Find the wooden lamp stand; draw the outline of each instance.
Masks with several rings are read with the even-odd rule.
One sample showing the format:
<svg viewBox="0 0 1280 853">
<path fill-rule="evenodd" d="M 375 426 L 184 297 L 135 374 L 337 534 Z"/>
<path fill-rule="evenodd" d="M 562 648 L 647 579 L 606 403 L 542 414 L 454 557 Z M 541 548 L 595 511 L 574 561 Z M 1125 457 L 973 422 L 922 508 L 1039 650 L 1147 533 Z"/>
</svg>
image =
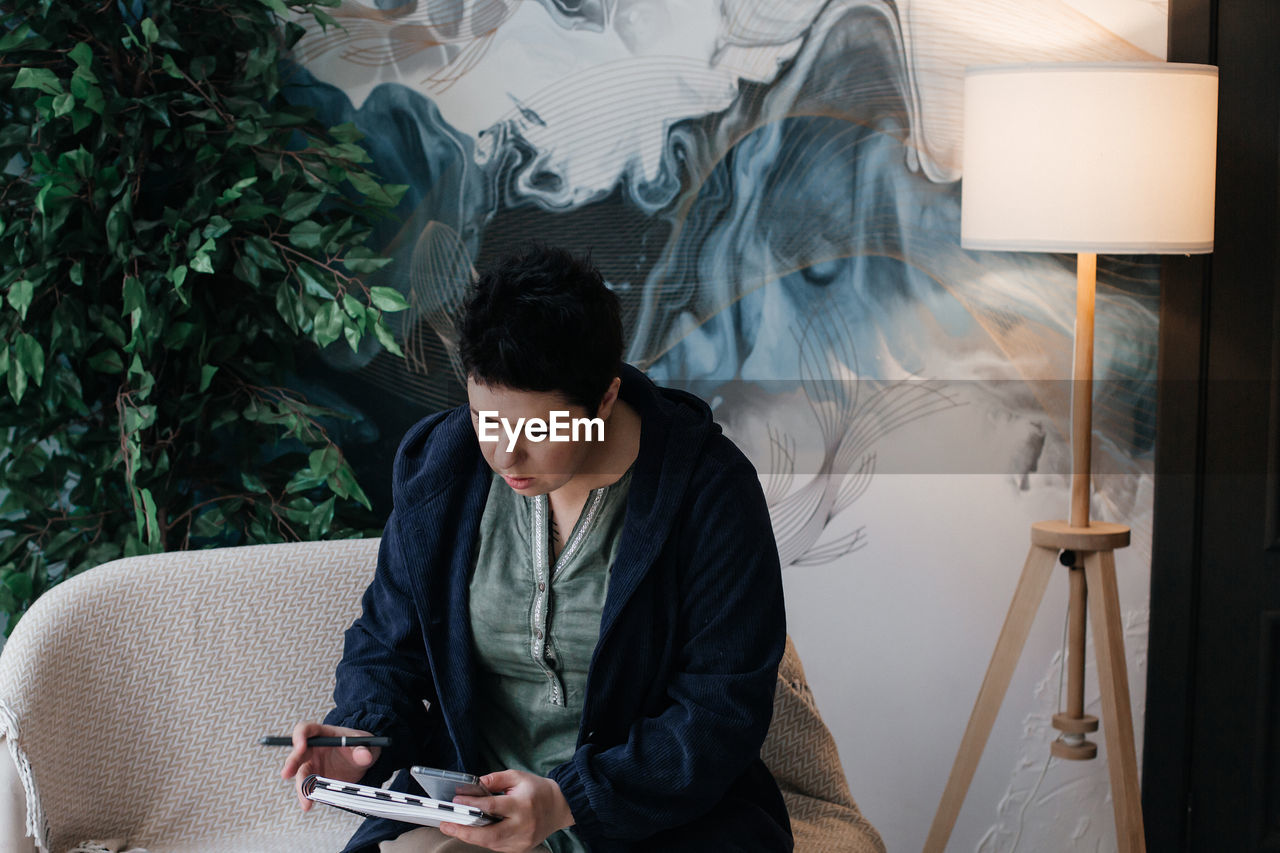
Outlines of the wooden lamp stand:
<svg viewBox="0 0 1280 853">
<path fill-rule="evenodd" d="M 1030 550 L 924 848 L 925 853 L 943 853 L 952 831 L 1055 566 L 1060 561 L 1070 570 L 1068 685 L 1067 709 L 1053 717 L 1053 726 L 1064 734 L 1050 746 L 1051 755 L 1071 761 L 1096 758 L 1097 746 L 1084 737 L 1098 728 L 1097 718 L 1084 714 L 1084 695 L 1086 608 L 1092 615 L 1096 657 L 1119 853 L 1146 853 L 1123 635 L 1115 570 L 1114 550 L 1129 545 L 1130 531 L 1125 525 L 1089 521 L 1094 307 L 1097 254 L 1080 253 L 1077 268 L 1077 303 L 1072 416 L 1073 471 L 1070 521 L 1045 521 L 1032 524 Z"/>
</svg>

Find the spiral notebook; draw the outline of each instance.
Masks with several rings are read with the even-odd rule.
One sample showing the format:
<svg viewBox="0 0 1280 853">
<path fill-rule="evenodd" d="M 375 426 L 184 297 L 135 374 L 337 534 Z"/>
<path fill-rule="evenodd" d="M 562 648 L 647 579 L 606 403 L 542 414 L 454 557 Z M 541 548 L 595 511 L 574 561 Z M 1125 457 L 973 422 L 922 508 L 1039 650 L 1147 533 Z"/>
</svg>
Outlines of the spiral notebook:
<svg viewBox="0 0 1280 853">
<path fill-rule="evenodd" d="M 501 819 L 474 807 L 327 778 L 313 774 L 304 779 L 302 793 L 311 800 L 367 816 L 381 817 L 420 825 L 437 826 L 444 821 L 473 826 L 487 825 Z"/>
</svg>

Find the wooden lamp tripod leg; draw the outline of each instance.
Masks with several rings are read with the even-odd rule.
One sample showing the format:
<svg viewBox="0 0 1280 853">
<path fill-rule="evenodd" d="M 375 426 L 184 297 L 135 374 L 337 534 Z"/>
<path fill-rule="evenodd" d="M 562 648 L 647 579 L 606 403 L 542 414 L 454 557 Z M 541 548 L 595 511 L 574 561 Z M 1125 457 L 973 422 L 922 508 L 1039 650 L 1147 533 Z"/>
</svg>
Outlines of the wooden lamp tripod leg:
<svg viewBox="0 0 1280 853">
<path fill-rule="evenodd" d="M 1114 553 L 1110 550 L 1085 553 L 1085 572 L 1091 593 L 1089 597 L 1103 716 L 1102 726 L 1105 739 L 1116 826 L 1119 853 L 1145 853 L 1145 839 L 1123 636 L 1123 630 L 1116 579 Z"/>
<path fill-rule="evenodd" d="M 962 741 L 938 810 L 934 818 L 924 849 L 925 853 L 942 853 L 953 828 L 977 767 L 1050 578 L 1054 572 L 1058 551 L 1054 548 L 1032 545 Z"/>
</svg>

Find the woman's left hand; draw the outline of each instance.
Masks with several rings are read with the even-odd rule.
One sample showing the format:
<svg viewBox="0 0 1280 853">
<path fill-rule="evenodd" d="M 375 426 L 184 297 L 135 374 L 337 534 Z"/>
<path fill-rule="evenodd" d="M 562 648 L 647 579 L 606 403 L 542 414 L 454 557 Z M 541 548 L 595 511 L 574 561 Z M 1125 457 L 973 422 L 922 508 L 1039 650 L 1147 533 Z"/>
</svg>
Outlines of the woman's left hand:
<svg viewBox="0 0 1280 853">
<path fill-rule="evenodd" d="M 488 790 L 502 794 L 488 797 L 456 796 L 453 802 L 478 808 L 488 813 L 501 816 L 502 821 L 482 827 L 473 827 L 444 822 L 439 828 L 442 833 L 468 843 L 503 853 L 525 853 L 535 847 L 551 834 L 575 823 L 572 814 L 558 784 L 552 779 L 517 770 L 504 770 L 481 777 L 482 783 Z"/>
</svg>

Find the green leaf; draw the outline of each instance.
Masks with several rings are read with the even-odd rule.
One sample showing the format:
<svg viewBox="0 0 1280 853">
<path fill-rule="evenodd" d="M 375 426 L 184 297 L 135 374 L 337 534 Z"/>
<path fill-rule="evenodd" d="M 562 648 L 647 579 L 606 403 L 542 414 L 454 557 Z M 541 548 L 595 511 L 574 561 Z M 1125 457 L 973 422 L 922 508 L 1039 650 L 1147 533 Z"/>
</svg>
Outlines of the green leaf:
<svg viewBox="0 0 1280 853">
<path fill-rule="evenodd" d="M 124 409 L 125 431 L 131 433 L 153 426 L 155 420 L 156 408 L 153 404 L 148 406 L 130 407 Z"/>
<path fill-rule="evenodd" d="M 301 331 L 297 317 L 298 301 L 291 286 L 286 282 L 281 282 L 276 290 L 276 303 L 277 312 L 293 332 L 297 333 Z"/>
<path fill-rule="evenodd" d="M 202 236 L 209 240 L 215 240 L 230 231 L 233 227 L 229 221 L 225 218 L 216 214 L 210 217 L 209 221 L 201 231 Z"/>
<path fill-rule="evenodd" d="M 85 107 L 100 115 L 104 112 L 105 101 L 101 89 L 86 76 L 78 72 L 72 78 L 70 88 L 71 94 L 83 102 Z"/>
<path fill-rule="evenodd" d="M 355 246 L 349 250 L 343 258 L 343 262 L 351 271 L 361 274 L 369 274 L 375 272 L 391 263 L 393 259 L 381 256 L 367 247 L 361 246 Z"/>
<path fill-rule="evenodd" d="M 183 285 L 188 274 L 188 267 L 185 265 L 179 265 L 167 271 L 166 276 L 176 288 L 180 289 Z"/>
<path fill-rule="evenodd" d="M 213 506 L 200 513 L 192 527 L 192 535 L 208 538 L 214 538 L 220 536 L 226 528 L 228 522 L 226 516 L 220 508 Z"/>
<path fill-rule="evenodd" d="M 34 593 L 32 578 L 27 573 L 13 573 L 7 575 L 4 579 L 4 584 L 20 602 L 30 599 Z"/>
<path fill-rule="evenodd" d="M 335 498 L 331 497 L 314 508 L 307 518 L 308 530 L 308 535 L 311 540 L 316 540 L 328 533 L 333 521 L 335 504 Z"/>
<path fill-rule="evenodd" d="M 288 17 L 290 13 L 288 9 L 281 0 L 260 0 L 264 6 L 276 12 L 282 16 Z"/>
<path fill-rule="evenodd" d="M 149 545 L 159 545 L 161 538 L 161 532 L 157 521 L 156 506 L 154 498 L 150 489 L 144 488 L 138 491 L 142 502 L 143 515 L 138 521 L 138 529 L 139 535 Z"/>
<path fill-rule="evenodd" d="M 377 339 L 385 349 L 394 354 L 399 356 L 404 357 L 404 353 L 390 330 L 379 316 L 374 325 L 374 332 Z"/>
<path fill-rule="evenodd" d="M 324 199 L 324 194 L 316 192 L 292 192 L 286 198 L 281 211 L 282 217 L 288 221 L 297 222 L 305 219 L 312 214 Z"/>
<path fill-rule="evenodd" d="M 323 149 L 326 154 L 338 160 L 348 161 L 352 163 L 365 163 L 372 162 L 372 158 L 360 145 L 352 143 L 344 143 L 334 146 L 328 146 Z"/>
<path fill-rule="evenodd" d="M 275 244 L 261 235 L 255 234 L 250 236 L 245 240 L 244 247 L 248 257 L 260 268 L 282 272 L 286 270 L 284 264 L 280 261 L 279 252 Z"/>
<path fill-rule="evenodd" d="M 358 483 L 350 466 L 344 463 L 336 472 L 329 477 L 328 484 L 335 493 L 343 497 L 351 497 L 358 501 L 367 509 L 371 509 L 370 501 Z"/>
<path fill-rule="evenodd" d="M 336 302 L 328 302 L 315 314 L 314 323 L 313 338 L 319 346 L 323 347 L 335 341 L 343 334 L 343 315 Z"/>
<path fill-rule="evenodd" d="M 388 287 L 377 286 L 370 288 L 371 303 L 382 311 L 390 313 L 401 311 L 409 308 L 409 303 L 397 290 Z"/>
<path fill-rule="evenodd" d="M 34 202 L 36 208 L 43 215 L 50 215 L 54 207 L 74 194 L 68 187 L 59 183 L 45 183 L 36 196 Z"/>
<path fill-rule="evenodd" d="M 353 293 L 349 292 L 343 295 L 342 304 L 345 312 L 363 329 L 366 322 L 366 317 L 368 310 Z"/>
<path fill-rule="evenodd" d="M 100 372 L 112 374 L 117 374 L 123 371 L 124 365 L 121 355 L 116 350 L 106 350 L 89 358 L 87 363 L 91 369 Z"/>
<path fill-rule="evenodd" d="M 14 358 L 10 359 L 9 368 L 7 372 L 7 383 L 11 398 L 17 404 L 21 402 L 27 387 L 27 373 L 21 362 Z"/>
<path fill-rule="evenodd" d="M 311 265 L 306 263 L 297 265 L 296 274 L 303 283 L 305 292 L 310 295 L 325 300 L 333 300 L 336 296 L 331 289 L 334 285 L 331 281 L 327 283 L 319 277 L 319 271 Z"/>
<path fill-rule="evenodd" d="M 75 97 L 70 93 L 63 93 L 54 97 L 53 106 L 53 113 L 55 117 L 60 117 L 70 112 L 75 106 Z"/>
<path fill-rule="evenodd" d="M 73 133 L 79 133 L 89 126 L 93 123 L 93 115 L 87 109 L 77 108 L 71 112 Z"/>
<path fill-rule="evenodd" d="M 218 203 L 224 203 L 239 199 L 243 194 L 243 190 L 256 183 L 258 179 L 255 176 L 239 180 L 232 186 L 223 191 L 218 200 Z"/>
<path fill-rule="evenodd" d="M 343 329 L 343 334 L 349 346 L 353 352 L 358 352 L 360 341 L 363 335 L 360 327 L 357 322 L 345 323 Z"/>
<path fill-rule="evenodd" d="M 85 42 L 79 42 L 69 51 L 68 56 L 71 59 L 82 69 L 88 69 L 91 65 L 93 57 L 93 52 L 91 46 Z"/>
<path fill-rule="evenodd" d="M 166 349 L 180 349 L 185 348 L 196 332 L 197 326 L 192 322 L 179 321 L 169 325 L 164 334 L 163 344 Z"/>
<path fill-rule="evenodd" d="M 83 286 L 83 263 L 77 260 L 71 267 L 68 276 L 72 283 L 78 286 Z"/>
<path fill-rule="evenodd" d="M 243 75 L 243 80 L 253 80 L 260 77 L 273 66 L 276 58 L 276 51 L 272 49 L 254 48 L 247 53 Z"/>
<path fill-rule="evenodd" d="M 117 345 L 123 347 L 128 340 L 122 327 L 111 318 L 104 316 L 99 316 L 97 321 L 102 331 L 106 336 L 110 340 Z"/>
<path fill-rule="evenodd" d="M 139 279 L 133 276 L 127 276 L 123 283 L 123 314 L 129 314 L 138 310 L 144 310 L 147 306 L 146 293 Z"/>
<path fill-rule="evenodd" d="M 108 248 L 111 252 L 115 253 L 124 235 L 132 224 L 131 213 L 131 199 L 129 195 L 125 195 L 112 207 L 106 218 L 106 232 L 108 243 Z"/>
<path fill-rule="evenodd" d="M 292 494 L 314 488 L 325 482 L 325 478 L 317 478 L 309 468 L 300 470 L 292 477 L 285 487 L 286 493 Z"/>
<path fill-rule="evenodd" d="M 328 445 L 321 449 L 311 452 L 308 461 L 313 475 L 317 478 L 326 478 L 344 463 L 339 449 L 332 445 Z"/>
<path fill-rule="evenodd" d="M 381 207 L 393 207 L 397 205 L 409 187 L 408 185 L 380 184 L 371 174 L 363 172 L 348 172 L 346 176 L 348 181 L 371 203 Z"/>
<path fill-rule="evenodd" d="M 148 45 L 155 43 L 159 38 L 159 32 L 156 24 L 150 17 L 143 19 L 141 24 L 141 28 L 144 39 Z"/>
<path fill-rule="evenodd" d="M 13 355 L 15 363 L 22 368 L 38 385 L 42 385 L 45 368 L 45 352 L 39 341 L 34 337 L 25 333 L 20 333 L 15 340 L 13 346 L 14 351 Z"/>
<path fill-rule="evenodd" d="M 300 222 L 291 229 L 288 236 L 291 243 L 299 249 L 308 250 L 318 250 L 322 244 L 321 234 L 322 228 L 319 224 L 310 220 Z"/>
<path fill-rule="evenodd" d="M 329 128 L 329 133 L 337 140 L 342 143 L 356 143 L 365 138 L 365 135 L 358 129 L 354 123 L 347 122 Z"/>
<path fill-rule="evenodd" d="M 213 377 L 217 372 L 219 367 L 210 365 L 204 365 L 201 370 L 201 379 L 198 392 L 203 393 L 208 389 Z"/>
<path fill-rule="evenodd" d="M 14 89 L 21 89 L 25 88 L 36 89 L 51 95 L 58 95 L 64 91 L 60 80 L 52 71 L 43 68 L 23 67 L 18 72 L 12 87 Z"/>
<path fill-rule="evenodd" d="M 325 31 L 331 26 L 342 30 L 342 28 L 338 21 L 326 13 L 322 12 L 317 9 L 312 8 L 310 11 Z"/>
<path fill-rule="evenodd" d="M 165 54 L 162 58 L 161 63 L 161 67 L 169 77 L 176 79 L 183 79 L 184 76 L 171 55 Z"/>
<path fill-rule="evenodd" d="M 208 78 L 216 68 L 216 60 L 215 56 L 204 55 L 193 58 L 190 67 L 192 77 L 198 81 L 202 81 Z"/>
<path fill-rule="evenodd" d="M 5 33 L 0 39 L 0 53 L 5 53 L 16 47 L 23 46 L 24 41 L 31 35 L 31 28 L 29 24 L 23 23 L 11 31 Z"/>
<path fill-rule="evenodd" d="M 258 477 L 248 472 L 241 472 L 241 481 L 245 489 L 254 493 L 264 494 L 268 492 L 266 484 Z"/>
<path fill-rule="evenodd" d="M 261 276 L 259 266 L 247 255 L 241 255 L 237 260 L 233 268 L 233 274 L 242 280 L 255 287 L 261 286 Z"/>
<path fill-rule="evenodd" d="M 32 301 L 34 293 L 34 283 L 23 278 L 11 285 L 7 297 L 7 301 L 19 314 L 21 318 L 25 321 L 28 309 Z"/>
<path fill-rule="evenodd" d="M 93 155 L 82 146 L 78 146 L 76 150 L 63 153 L 58 157 L 58 167 L 60 172 L 68 169 L 77 176 L 81 178 L 89 178 L 93 172 Z"/>
<path fill-rule="evenodd" d="M 379 193 L 381 188 L 379 183 L 371 174 L 361 171 L 353 171 L 346 174 L 347 180 L 362 194 L 371 198 Z"/>
<path fill-rule="evenodd" d="M 288 21 L 285 27 L 285 47 L 290 50 L 306 32 L 305 28 L 293 21 Z"/>
<path fill-rule="evenodd" d="M 206 273 L 213 273 L 214 269 L 212 262 L 206 253 L 199 253 L 190 259 L 190 269 L 197 272 Z"/>
<path fill-rule="evenodd" d="M 19 603 L 7 586 L 0 584 L 0 610 L 10 615 L 10 618 L 5 630 L 5 637 L 9 636 L 19 617 L 17 611 L 21 608 Z"/>
<path fill-rule="evenodd" d="M 310 514 L 314 509 L 314 503 L 308 498 L 304 496 L 300 496 L 290 501 L 283 509 L 283 515 L 288 519 L 292 521 L 306 521 Z"/>
</svg>

